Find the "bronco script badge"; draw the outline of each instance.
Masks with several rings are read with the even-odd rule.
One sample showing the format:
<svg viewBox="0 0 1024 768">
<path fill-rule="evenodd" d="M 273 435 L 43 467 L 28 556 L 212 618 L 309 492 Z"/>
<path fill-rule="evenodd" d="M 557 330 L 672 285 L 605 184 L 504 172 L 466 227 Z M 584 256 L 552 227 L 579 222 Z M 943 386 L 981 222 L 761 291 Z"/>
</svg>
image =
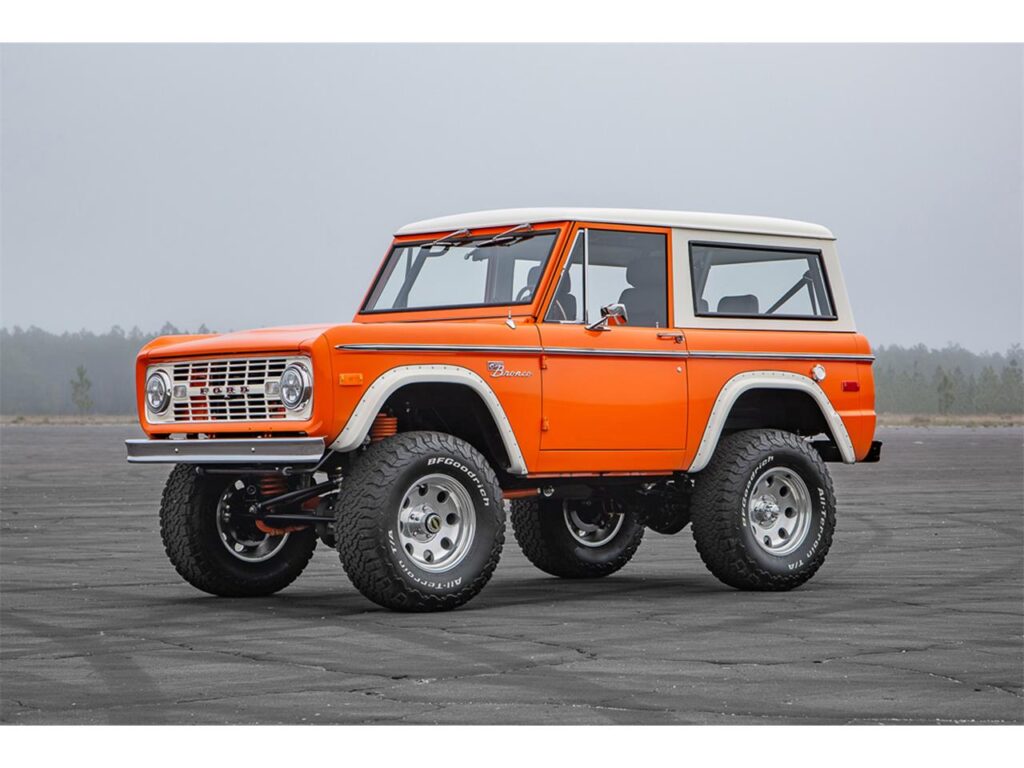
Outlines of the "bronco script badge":
<svg viewBox="0 0 1024 768">
<path fill-rule="evenodd" d="M 532 371 L 514 370 L 506 370 L 504 361 L 488 361 L 487 365 L 491 378 L 510 377 L 528 377 L 532 376 Z"/>
</svg>

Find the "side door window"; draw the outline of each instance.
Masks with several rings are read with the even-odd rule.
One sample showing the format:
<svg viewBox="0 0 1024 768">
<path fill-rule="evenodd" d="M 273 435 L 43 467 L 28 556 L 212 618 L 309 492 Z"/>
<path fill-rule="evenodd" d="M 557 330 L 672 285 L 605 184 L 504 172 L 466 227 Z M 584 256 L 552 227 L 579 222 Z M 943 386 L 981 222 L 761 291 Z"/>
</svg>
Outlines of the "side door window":
<svg viewBox="0 0 1024 768">
<path fill-rule="evenodd" d="M 589 323 L 601 318 L 601 308 L 616 303 L 624 304 L 627 312 L 629 327 L 667 327 L 667 246 L 665 234 L 596 229 L 579 230 L 545 318 L 547 322 L 572 323 Z"/>
</svg>

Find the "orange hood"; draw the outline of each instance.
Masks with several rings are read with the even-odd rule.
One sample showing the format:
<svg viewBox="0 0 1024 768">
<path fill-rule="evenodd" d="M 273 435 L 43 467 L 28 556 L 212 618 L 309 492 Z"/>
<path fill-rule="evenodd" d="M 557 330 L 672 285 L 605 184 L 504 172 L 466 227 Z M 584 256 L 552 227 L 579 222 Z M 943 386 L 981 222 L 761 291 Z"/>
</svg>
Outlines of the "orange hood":
<svg viewBox="0 0 1024 768">
<path fill-rule="evenodd" d="M 316 339 L 333 326 L 329 324 L 269 328 L 220 334 L 161 336 L 143 347 L 139 354 L 139 358 L 170 358 L 265 352 L 295 352 L 309 348 Z"/>
</svg>

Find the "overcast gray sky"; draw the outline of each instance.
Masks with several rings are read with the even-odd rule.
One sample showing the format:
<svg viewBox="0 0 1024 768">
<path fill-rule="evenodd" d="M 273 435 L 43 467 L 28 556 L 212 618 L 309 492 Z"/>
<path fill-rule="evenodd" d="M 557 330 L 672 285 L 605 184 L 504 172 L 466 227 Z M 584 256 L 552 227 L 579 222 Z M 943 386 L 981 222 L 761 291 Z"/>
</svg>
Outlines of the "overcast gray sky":
<svg viewBox="0 0 1024 768">
<path fill-rule="evenodd" d="M 62 330 L 207 325 L 221 330 L 312 321 L 349 321 L 395 229 L 407 221 L 466 210 L 541 205 L 645 207 L 783 216 L 825 224 L 836 233 L 858 325 L 874 343 L 960 343 L 975 350 L 1002 349 L 1021 340 L 1024 227 L 1023 47 L 1015 46 L 492 45 L 140 46 L 4 46 L 0 111 L 0 324 Z"/>
</svg>

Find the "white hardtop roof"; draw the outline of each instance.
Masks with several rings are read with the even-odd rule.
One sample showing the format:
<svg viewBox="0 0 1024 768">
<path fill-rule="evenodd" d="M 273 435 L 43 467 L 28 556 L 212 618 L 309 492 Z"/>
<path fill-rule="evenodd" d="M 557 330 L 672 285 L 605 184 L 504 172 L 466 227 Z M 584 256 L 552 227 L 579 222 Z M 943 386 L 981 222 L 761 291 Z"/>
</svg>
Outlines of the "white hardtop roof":
<svg viewBox="0 0 1024 768">
<path fill-rule="evenodd" d="M 401 227 L 396 234 L 403 235 L 449 232 L 465 228 L 474 229 L 487 227 L 510 226 L 526 223 L 534 224 L 557 221 L 576 221 L 679 228 L 702 230 L 773 235 L 820 239 L 835 239 L 830 230 L 820 225 L 794 220 L 756 216 L 662 210 L 568 207 L 541 207 L 503 209 L 471 212 L 440 217 L 414 222 Z"/>
</svg>

